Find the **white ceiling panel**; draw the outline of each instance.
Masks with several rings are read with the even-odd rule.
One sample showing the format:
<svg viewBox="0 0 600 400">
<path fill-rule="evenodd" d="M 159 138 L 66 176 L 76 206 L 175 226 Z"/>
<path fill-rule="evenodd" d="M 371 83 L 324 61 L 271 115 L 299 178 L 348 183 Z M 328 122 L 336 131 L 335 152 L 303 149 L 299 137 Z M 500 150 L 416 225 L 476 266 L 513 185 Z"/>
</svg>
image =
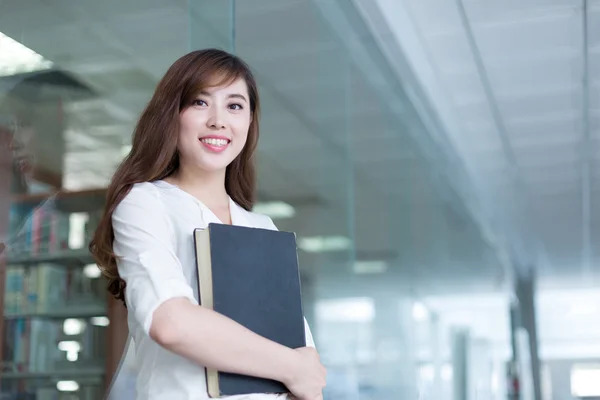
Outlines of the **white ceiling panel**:
<svg viewBox="0 0 600 400">
<path fill-rule="evenodd" d="M 515 149 L 524 150 L 538 146 L 551 147 L 571 146 L 579 142 L 581 135 L 582 125 L 581 120 L 574 118 L 551 118 L 549 115 L 546 121 L 537 119 L 531 124 L 521 120 L 513 121 L 509 126 L 510 140 Z"/>
</svg>

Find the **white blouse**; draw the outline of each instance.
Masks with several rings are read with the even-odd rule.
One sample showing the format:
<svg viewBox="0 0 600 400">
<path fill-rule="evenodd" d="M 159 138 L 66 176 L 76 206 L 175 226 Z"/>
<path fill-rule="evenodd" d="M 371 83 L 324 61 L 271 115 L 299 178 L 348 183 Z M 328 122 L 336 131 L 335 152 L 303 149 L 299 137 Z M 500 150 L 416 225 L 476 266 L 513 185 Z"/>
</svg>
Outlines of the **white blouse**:
<svg viewBox="0 0 600 400">
<path fill-rule="evenodd" d="M 163 302 L 176 297 L 186 297 L 195 304 L 199 304 L 193 240 L 193 229 L 222 222 L 199 200 L 176 186 L 164 181 L 137 183 L 116 208 L 112 217 L 114 233 L 114 252 L 119 256 L 117 265 L 120 275 L 126 283 L 126 297 L 129 331 L 134 343 L 137 399 L 201 400 L 208 399 L 204 367 L 162 347 L 150 338 L 149 334 L 153 313 Z M 271 219 L 267 216 L 247 211 L 230 199 L 230 211 L 233 224 L 277 230 Z M 226 397 L 231 400 L 245 399 L 254 400 L 283 399 L 287 395 L 261 394 Z M 308 346 L 314 347 L 314 341 L 305 319 L 305 328 Z"/>
</svg>

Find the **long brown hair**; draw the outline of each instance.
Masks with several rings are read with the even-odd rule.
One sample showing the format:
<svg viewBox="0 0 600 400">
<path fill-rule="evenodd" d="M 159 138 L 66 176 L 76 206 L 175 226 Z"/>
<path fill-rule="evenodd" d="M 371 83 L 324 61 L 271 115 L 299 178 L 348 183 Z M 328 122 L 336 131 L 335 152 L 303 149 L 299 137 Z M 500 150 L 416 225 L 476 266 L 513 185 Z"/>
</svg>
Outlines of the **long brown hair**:
<svg viewBox="0 0 600 400">
<path fill-rule="evenodd" d="M 251 70 L 245 62 L 233 55 L 218 49 L 206 49 L 192 52 L 183 56 L 172 65 L 158 84 L 152 97 L 140 117 L 133 134 L 131 151 L 118 167 L 107 189 L 106 202 L 103 215 L 90 243 L 89 248 L 108 283 L 108 291 L 118 299 L 125 300 L 125 283 L 119 276 L 113 246 L 114 235 L 112 223 L 112 214 L 119 203 L 129 192 L 133 184 L 163 179 L 174 173 L 179 168 L 179 158 L 177 150 L 180 113 L 192 104 L 199 92 L 208 87 L 227 84 L 241 78 L 247 85 L 252 116 L 246 144 L 242 151 L 226 169 L 225 187 L 228 194 L 236 203 L 247 210 L 251 210 L 255 199 L 256 178 L 255 174 L 254 155 L 259 135 L 259 117 L 260 109 L 258 89 Z"/>
</svg>

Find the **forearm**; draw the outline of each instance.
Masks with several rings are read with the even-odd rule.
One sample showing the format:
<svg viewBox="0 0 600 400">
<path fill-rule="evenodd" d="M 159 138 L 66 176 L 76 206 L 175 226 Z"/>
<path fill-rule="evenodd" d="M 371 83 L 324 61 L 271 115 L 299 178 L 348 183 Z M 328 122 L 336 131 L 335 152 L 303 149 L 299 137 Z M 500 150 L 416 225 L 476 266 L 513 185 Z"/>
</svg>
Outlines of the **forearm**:
<svg viewBox="0 0 600 400">
<path fill-rule="evenodd" d="M 153 328 L 165 328 L 168 333 L 163 335 L 150 333 L 162 346 L 173 352 L 207 367 L 222 371 L 272 379 L 284 382 L 292 375 L 292 368 L 296 355 L 293 350 L 258 335 L 232 320 L 218 313 L 192 304 L 184 299 L 174 299 L 166 303 L 155 312 L 153 320 Z"/>
</svg>

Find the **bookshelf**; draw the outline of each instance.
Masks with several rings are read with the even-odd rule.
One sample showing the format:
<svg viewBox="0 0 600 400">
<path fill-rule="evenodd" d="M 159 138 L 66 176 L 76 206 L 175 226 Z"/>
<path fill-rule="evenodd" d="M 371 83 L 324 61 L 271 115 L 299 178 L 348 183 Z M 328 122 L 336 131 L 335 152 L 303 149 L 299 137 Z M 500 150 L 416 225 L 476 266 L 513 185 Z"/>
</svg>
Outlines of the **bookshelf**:
<svg viewBox="0 0 600 400">
<path fill-rule="evenodd" d="M 4 256 L 0 258 L 1 317 L 0 322 L 0 400 L 27 399 L 43 400 L 66 399 L 90 400 L 103 399 L 119 362 L 127 335 L 126 312 L 123 306 L 111 298 L 87 248 L 91 235 L 97 224 L 104 202 L 105 190 L 90 190 L 77 192 L 59 192 L 55 194 L 11 195 L 9 201 L 0 202 L 0 237 L 9 238 Z M 0 178 L 0 190 L 8 180 Z"/>
</svg>

